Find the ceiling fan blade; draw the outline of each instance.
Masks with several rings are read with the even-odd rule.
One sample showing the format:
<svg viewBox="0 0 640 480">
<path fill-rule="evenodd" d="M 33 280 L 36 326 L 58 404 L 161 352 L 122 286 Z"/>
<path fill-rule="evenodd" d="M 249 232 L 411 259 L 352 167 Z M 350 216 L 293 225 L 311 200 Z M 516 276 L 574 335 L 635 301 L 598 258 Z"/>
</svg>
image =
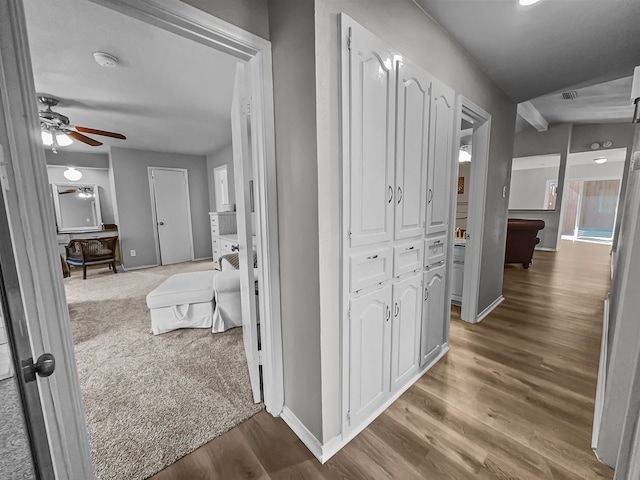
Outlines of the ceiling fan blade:
<svg viewBox="0 0 640 480">
<path fill-rule="evenodd" d="M 110 137 L 125 140 L 126 138 L 123 134 L 106 131 L 89 128 L 88 127 L 76 126 L 76 130 L 79 132 L 92 134 Z"/>
<path fill-rule="evenodd" d="M 74 139 L 83 143 L 87 144 L 91 146 L 98 146 L 102 145 L 102 143 L 75 131 L 68 131 L 67 134 L 68 135 Z"/>
</svg>

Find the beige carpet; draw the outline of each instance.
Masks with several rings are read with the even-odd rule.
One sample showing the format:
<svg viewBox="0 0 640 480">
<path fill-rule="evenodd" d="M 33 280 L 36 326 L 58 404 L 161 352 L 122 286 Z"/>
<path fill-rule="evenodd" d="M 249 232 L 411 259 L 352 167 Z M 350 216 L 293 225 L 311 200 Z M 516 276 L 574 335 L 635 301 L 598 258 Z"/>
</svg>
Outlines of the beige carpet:
<svg viewBox="0 0 640 480">
<path fill-rule="evenodd" d="M 253 404 L 240 327 L 213 335 L 209 329 L 183 329 L 154 337 L 150 332 L 150 316 L 145 300 L 146 294 L 174 273 L 206 270 L 212 267 L 212 262 L 196 262 L 114 274 L 107 269 L 91 269 L 83 282 L 80 270 L 72 271 L 72 277 L 65 280 L 80 381 L 89 424 L 96 473 L 101 480 L 146 478 L 256 413 L 263 407 Z"/>
</svg>

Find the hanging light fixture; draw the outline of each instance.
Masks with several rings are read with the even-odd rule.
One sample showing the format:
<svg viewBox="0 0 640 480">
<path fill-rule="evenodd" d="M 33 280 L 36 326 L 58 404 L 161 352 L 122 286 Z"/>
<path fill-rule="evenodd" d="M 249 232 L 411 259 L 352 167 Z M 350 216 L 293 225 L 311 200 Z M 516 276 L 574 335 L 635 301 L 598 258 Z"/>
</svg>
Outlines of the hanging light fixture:
<svg viewBox="0 0 640 480">
<path fill-rule="evenodd" d="M 67 171 L 66 169 L 63 174 L 66 179 L 70 181 L 77 181 L 81 179 L 82 177 L 82 173 L 74 168 L 75 167 L 67 167 Z"/>
<path fill-rule="evenodd" d="M 460 147 L 459 154 L 459 163 L 471 162 L 471 146 L 469 145 L 464 145 Z"/>
</svg>

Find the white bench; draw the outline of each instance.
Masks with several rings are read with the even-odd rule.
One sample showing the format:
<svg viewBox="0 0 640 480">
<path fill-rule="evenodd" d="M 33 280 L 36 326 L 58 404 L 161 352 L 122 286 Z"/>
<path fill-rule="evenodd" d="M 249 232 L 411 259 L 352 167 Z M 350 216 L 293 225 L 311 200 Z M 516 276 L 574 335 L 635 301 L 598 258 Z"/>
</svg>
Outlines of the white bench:
<svg viewBox="0 0 640 480">
<path fill-rule="evenodd" d="M 212 328 L 214 308 L 214 276 L 219 272 L 212 271 L 182 273 L 173 275 L 146 296 L 146 302 L 151 311 L 152 334 L 157 335 L 181 328 Z"/>
</svg>

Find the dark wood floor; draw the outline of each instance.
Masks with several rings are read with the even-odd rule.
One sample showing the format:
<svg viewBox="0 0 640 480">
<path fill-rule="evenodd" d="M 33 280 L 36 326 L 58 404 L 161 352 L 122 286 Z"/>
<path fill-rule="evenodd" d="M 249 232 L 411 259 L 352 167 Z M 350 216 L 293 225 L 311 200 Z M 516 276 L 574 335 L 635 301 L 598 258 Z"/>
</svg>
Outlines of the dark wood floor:
<svg viewBox="0 0 640 480">
<path fill-rule="evenodd" d="M 613 471 L 598 462 L 590 448 L 590 442 L 604 300 L 609 284 L 609 247 L 601 245 L 564 242 L 559 252 L 535 252 L 533 267 L 527 270 L 515 265 L 505 267 L 504 294 L 506 300 L 480 324 L 472 325 L 461 322 L 457 310 L 453 313 L 450 352 L 362 433 L 324 465 L 319 464 L 281 419 L 262 412 L 152 477 L 156 480 L 181 479 L 440 479 L 612 479 Z"/>
</svg>

